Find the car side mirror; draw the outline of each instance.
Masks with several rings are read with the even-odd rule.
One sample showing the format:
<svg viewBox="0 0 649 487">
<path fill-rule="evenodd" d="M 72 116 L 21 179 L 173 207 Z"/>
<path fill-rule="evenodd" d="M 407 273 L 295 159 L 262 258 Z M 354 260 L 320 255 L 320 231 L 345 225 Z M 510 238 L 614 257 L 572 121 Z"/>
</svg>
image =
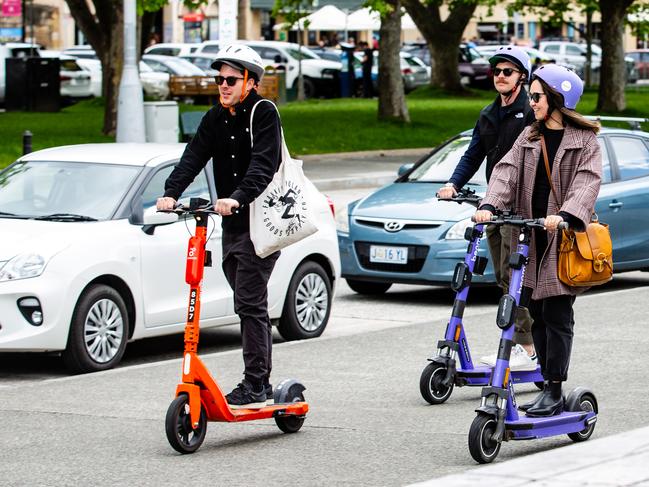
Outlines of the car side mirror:
<svg viewBox="0 0 649 487">
<path fill-rule="evenodd" d="M 155 206 L 151 206 L 143 212 L 143 217 L 142 221 L 143 225 L 163 225 L 170 224 L 174 223 L 178 221 L 178 215 L 175 213 L 158 212 Z"/>
<path fill-rule="evenodd" d="M 274 62 L 278 64 L 285 63 L 286 61 L 280 54 L 274 56 Z"/>
<path fill-rule="evenodd" d="M 402 176 L 408 172 L 413 168 L 414 164 L 415 163 L 406 163 L 408 164 L 403 164 L 403 165 L 399 167 L 397 174 L 400 178 Z"/>
</svg>

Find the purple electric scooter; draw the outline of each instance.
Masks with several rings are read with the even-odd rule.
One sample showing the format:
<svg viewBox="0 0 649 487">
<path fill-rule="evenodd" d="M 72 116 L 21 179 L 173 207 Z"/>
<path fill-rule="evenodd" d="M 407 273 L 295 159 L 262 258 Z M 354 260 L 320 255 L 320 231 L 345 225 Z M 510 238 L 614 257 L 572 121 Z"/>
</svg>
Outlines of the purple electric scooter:
<svg viewBox="0 0 649 487">
<path fill-rule="evenodd" d="M 450 320 L 447 325 L 444 339 L 437 342 L 437 354 L 423 370 L 420 379 L 420 393 L 429 404 L 440 404 L 448 400 L 455 386 L 484 386 L 488 384 L 493 370 L 493 366 L 473 366 L 468 341 L 463 324 L 463 316 L 473 274 L 483 275 L 488 259 L 477 254 L 483 234 L 483 225 L 479 224 L 466 229 L 464 238 L 469 241 L 464 261 L 456 265 L 451 285 L 456 294 Z M 535 371 L 511 371 L 511 378 L 514 383 L 534 383 L 539 389 L 543 389 L 543 378 L 538 365 Z M 454 198 L 439 200 L 469 204 L 478 208 L 481 199 L 474 191 L 462 188 Z"/>
<path fill-rule="evenodd" d="M 496 362 L 489 385 L 483 388 L 481 405 L 476 409 L 477 415 L 470 428 L 468 440 L 469 450 L 473 458 L 480 463 L 490 463 L 498 456 L 502 441 L 532 439 L 566 434 L 575 442 L 586 441 L 593 433 L 597 419 L 598 405 L 594 393 L 582 386 L 571 391 L 566 400 L 564 410 L 561 414 L 547 417 L 531 417 L 524 415 L 519 416 L 514 391 L 514 382 L 510 374 L 509 361 L 514 330 L 513 323 L 516 309 L 520 301 L 523 278 L 528 260 L 530 237 L 533 228 L 544 228 L 544 219 L 524 219 L 519 216 L 503 213 L 487 224 L 502 225 L 513 225 L 520 228 L 519 242 L 516 253 L 512 254 L 510 261 L 512 276 L 508 293 L 500 299 L 496 323 L 502 331 Z M 567 224 L 561 223 L 558 228 L 567 228 Z"/>
</svg>

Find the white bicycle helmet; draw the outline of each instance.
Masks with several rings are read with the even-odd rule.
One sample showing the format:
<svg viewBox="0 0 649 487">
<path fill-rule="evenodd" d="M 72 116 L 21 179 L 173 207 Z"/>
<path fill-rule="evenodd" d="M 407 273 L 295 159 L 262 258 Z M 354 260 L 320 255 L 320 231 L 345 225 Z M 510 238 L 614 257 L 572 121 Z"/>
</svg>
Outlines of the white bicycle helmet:
<svg viewBox="0 0 649 487">
<path fill-rule="evenodd" d="M 215 61 L 211 65 L 212 69 L 220 70 L 223 63 L 238 69 L 246 69 L 260 81 L 261 81 L 265 70 L 261 58 L 258 53 L 246 45 L 234 43 L 218 51 Z"/>
</svg>

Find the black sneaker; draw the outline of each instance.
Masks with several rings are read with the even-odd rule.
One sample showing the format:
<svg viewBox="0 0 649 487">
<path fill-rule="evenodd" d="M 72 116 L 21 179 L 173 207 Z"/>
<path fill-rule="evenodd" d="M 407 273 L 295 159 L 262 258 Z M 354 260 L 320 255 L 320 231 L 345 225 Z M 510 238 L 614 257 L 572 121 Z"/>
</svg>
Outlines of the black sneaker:
<svg viewBox="0 0 649 487">
<path fill-rule="evenodd" d="M 265 386 L 266 400 L 266 404 L 269 405 L 273 405 L 274 403 L 274 398 L 273 389 L 271 384 L 266 384 Z"/>
<path fill-rule="evenodd" d="M 255 392 L 252 386 L 245 378 L 232 392 L 226 395 L 226 400 L 231 409 L 259 409 L 266 406 L 266 394 L 265 389 L 260 392 Z"/>
</svg>

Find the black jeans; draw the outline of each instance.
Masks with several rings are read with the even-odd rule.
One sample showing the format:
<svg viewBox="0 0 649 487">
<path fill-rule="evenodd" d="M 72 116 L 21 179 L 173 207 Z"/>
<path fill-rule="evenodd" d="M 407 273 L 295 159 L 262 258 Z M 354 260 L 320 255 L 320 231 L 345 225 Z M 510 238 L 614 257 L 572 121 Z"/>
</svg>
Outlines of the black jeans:
<svg viewBox="0 0 649 487">
<path fill-rule="evenodd" d="M 532 334 L 536 351 L 542 374 L 545 380 L 554 381 L 566 381 L 570 358 L 573 338 L 574 318 L 573 306 L 576 296 L 560 295 L 537 300 L 531 300 L 529 310 L 533 320 Z"/>
<path fill-rule="evenodd" d="M 245 367 L 245 377 L 256 389 L 264 383 L 268 383 L 272 367 L 272 328 L 268 312 L 268 296 L 267 285 L 275 264 L 280 254 L 278 251 L 263 259 L 256 255 L 249 233 L 233 233 L 224 231 L 222 239 L 223 255 L 222 268 L 229 283 L 234 292 L 234 303 L 235 311 L 240 318 L 242 339 L 243 356 Z"/>
</svg>

